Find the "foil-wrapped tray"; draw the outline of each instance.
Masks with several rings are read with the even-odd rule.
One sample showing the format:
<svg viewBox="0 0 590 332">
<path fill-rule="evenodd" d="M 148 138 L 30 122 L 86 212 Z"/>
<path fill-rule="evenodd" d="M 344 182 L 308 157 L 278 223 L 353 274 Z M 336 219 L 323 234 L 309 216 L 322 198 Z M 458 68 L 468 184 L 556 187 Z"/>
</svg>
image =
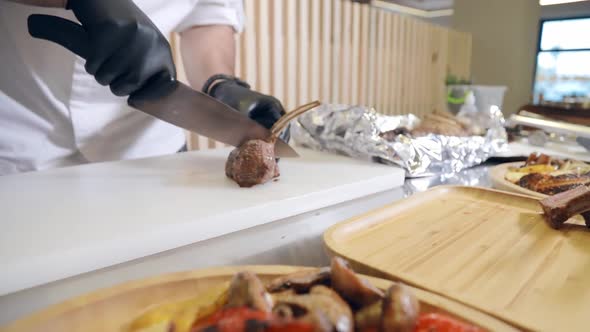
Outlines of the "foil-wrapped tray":
<svg viewBox="0 0 590 332">
<path fill-rule="evenodd" d="M 420 118 L 414 115 L 389 116 L 380 114 L 370 107 L 324 104 L 314 110 L 304 114 L 292 123 L 292 136 L 296 144 L 317 150 L 335 152 L 358 158 L 363 158 L 382 163 L 397 165 L 405 169 L 408 177 L 416 177 L 437 174 L 453 174 L 469 167 L 483 163 L 490 157 L 506 148 L 507 135 L 503 125 L 505 119 L 499 109 L 492 110 L 485 120 L 485 134 L 463 137 L 432 134 L 415 138 L 409 132 L 420 124 Z"/>
</svg>

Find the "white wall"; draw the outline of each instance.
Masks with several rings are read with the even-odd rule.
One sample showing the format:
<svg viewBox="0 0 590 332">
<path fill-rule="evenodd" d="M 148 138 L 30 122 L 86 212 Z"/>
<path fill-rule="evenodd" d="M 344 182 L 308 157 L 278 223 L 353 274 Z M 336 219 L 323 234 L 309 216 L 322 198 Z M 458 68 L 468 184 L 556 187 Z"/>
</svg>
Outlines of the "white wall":
<svg viewBox="0 0 590 332">
<path fill-rule="evenodd" d="M 509 114 L 515 112 L 523 105 L 530 102 L 532 95 L 532 86 L 540 13 L 540 7 L 537 1 L 529 0 L 456 0 L 454 8 L 453 27 L 458 30 L 471 33 L 473 37 L 472 66 L 472 78 L 475 84 L 496 85 L 504 85 L 509 88 L 504 101 L 504 113 Z"/>
<path fill-rule="evenodd" d="M 440 16 L 438 17 L 437 17 L 430 18 L 424 19 L 430 23 L 445 27 L 452 27 L 452 16 Z"/>
<path fill-rule="evenodd" d="M 562 18 L 570 17 L 589 16 L 590 18 L 590 0 L 585 1 L 558 5 L 542 6 L 540 15 L 541 19 Z M 453 18 L 451 14 L 450 16 L 444 16 L 429 18 L 419 18 L 427 21 L 430 23 L 446 27 L 452 27 L 453 23 Z"/>
<path fill-rule="evenodd" d="M 584 1 L 582 2 L 578 2 L 566 4 L 559 5 L 543 6 L 541 8 L 541 18 L 545 19 L 554 18 L 576 17 L 583 16 L 590 16 L 590 1 Z"/>
</svg>

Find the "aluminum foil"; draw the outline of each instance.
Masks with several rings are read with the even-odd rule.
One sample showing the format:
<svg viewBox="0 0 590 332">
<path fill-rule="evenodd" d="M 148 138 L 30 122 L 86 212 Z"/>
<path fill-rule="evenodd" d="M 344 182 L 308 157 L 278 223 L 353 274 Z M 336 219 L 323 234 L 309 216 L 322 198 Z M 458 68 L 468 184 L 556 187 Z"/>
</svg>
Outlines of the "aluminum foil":
<svg viewBox="0 0 590 332">
<path fill-rule="evenodd" d="M 403 131 L 390 140 L 381 137 L 381 133 L 403 128 L 411 130 L 421 122 L 416 115 L 388 116 L 377 113 L 374 109 L 358 106 L 324 104 L 316 109 L 300 116 L 292 125 L 292 137 L 297 144 L 316 150 L 334 152 L 358 158 L 364 158 L 383 163 L 397 165 L 405 169 L 408 177 L 415 177 L 440 174 L 449 176 L 469 167 L 480 164 L 496 153 L 506 149 L 507 135 L 503 125 L 504 118 L 500 110 L 496 108 L 491 110 L 483 123 L 473 123 L 474 126 L 485 127 L 485 135 L 479 136 L 460 137 L 437 135 L 430 135 L 422 137 L 413 137 Z"/>
</svg>

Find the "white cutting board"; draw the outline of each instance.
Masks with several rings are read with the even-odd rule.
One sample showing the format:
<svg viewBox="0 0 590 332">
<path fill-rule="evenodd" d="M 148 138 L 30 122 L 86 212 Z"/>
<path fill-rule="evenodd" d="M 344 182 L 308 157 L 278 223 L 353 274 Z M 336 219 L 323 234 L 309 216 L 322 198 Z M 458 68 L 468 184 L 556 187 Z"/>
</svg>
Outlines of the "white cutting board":
<svg viewBox="0 0 590 332">
<path fill-rule="evenodd" d="M 229 149 L 222 149 L 187 153 L 139 160 L 94 164 L 19 175 L 0 177 L 0 212 L 2 229 L 0 237 L 0 296 L 9 293 L 172 249 L 372 194 L 403 185 L 404 179 L 403 169 L 299 148 L 301 159 L 282 159 L 280 165 L 282 175 L 278 181 L 251 188 L 240 188 L 224 175 L 224 165 Z"/>
</svg>

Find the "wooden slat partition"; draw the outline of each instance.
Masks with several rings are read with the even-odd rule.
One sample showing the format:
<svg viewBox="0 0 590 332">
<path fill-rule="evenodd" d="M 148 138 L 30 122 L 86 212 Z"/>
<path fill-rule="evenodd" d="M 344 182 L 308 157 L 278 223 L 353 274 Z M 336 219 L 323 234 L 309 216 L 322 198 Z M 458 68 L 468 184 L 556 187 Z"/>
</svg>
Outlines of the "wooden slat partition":
<svg viewBox="0 0 590 332">
<path fill-rule="evenodd" d="M 368 105 L 385 114 L 404 114 L 411 113 L 422 115 L 438 109 L 445 110 L 445 75 L 450 74 L 466 78 L 470 77 L 471 53 L 471 35 L 427 23 L 419 19 L 348 0 L 245 0 L 246 30 L 237 39 L 236 75 L 250 83 L 255 90 L 273 95 L 282 101 L 287 110 L 317 98 L 324 102 Z M 201 138 L 191 138 L 191 148 L 202 148 L 219 146 Z"/>
</svg>

